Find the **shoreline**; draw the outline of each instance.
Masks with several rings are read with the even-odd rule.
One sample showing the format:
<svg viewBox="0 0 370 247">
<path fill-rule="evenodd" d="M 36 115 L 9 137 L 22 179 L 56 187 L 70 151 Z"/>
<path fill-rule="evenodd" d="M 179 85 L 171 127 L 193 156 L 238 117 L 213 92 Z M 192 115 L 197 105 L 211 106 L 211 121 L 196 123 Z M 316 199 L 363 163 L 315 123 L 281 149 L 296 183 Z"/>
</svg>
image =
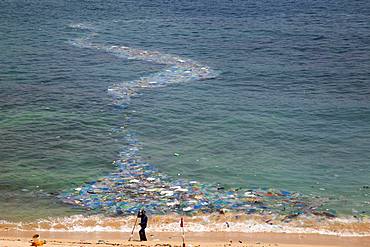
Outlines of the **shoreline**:
<svg viewBox="0 0 370 247">
<path fill-rule="evenodd" d="M 222 214 L 218 213 L 187 216 L 175 214 L 161 215 L 149 215 L 149 226 L 147 230 L 154 232 L 168 233 L 181 231 L 180 224 L 180 219 L 184 218 L 184 232 L 195 233 L 223 232 L 225 233 L 236 232 L 248 234 L 259 233 L 316 234 L 347 237 L 370 237 L 370 220 L 367 218 L 362 219 L 346 218 L 335 218 L 299 216 L 286 220 L 287 216 L 266 214 L 261 216 L 257 214 L 253 215 L 233 212 Z M 136 216 L 129 216 L 111 217 L 103 215 L 74 215 L 66 217 L 51 217 L 28 222 L 16 222 L 0 221 L 0 232 L 15 231 L 66 232 L 83 232 L 87 233 L 92 232 L 123 233 L 131 232 L 132 228 L 136 219 Z"/>
<path fill-rule="evenodd" d="M 47 240 L 46 246 L 52 247 L 55 246 L 74 246 L 72 247 L 100 246 L 182 246 L 181 232 L 147 232 L 148 242 L 142 242 L 138 241 L 139 236 L 136 229 L 134 234 L 133 241 L 127 241 L 131 233 L 107 232 L 68 232 L 16 231 L 12 230 L 8 231 L 0 230 L 0 246 L 7 247 L 30 246 L 30 242 L 32 235 L 36 233 L 40 234 L 42 240 Z M 230 232 L 203 232 L 196 233 L 186 233 L 186 246 L 267 246 L 293 247 L 330 246 L 338 246 L 343 247 L 352 246 L 361 247 L 370 246 L 370 236 L 358 237 L 349 237 L 314 234 L 273 233 L 252 233 Z"/>
<path fill-rule="evenodd" d="M 139 242 L 138 227 L 134 230 L 133 241 L 128 241 L 135 218 L 134 216 L 120 217 L 108 217 L 100 215 L 87 216 L 79 215 L 64 218 L 44 219 L 35 222 L 23 223 L 11 223 L 3 221 L 0 225 L 0 247 L 17 247 L 30 246 L 30 240 L 34 234 L 39 234 L 41 240 L 47 240 L 46 247 L 58 247 L 62 246 L 75 247 L 100 246 L 102 247 L 115 246 L 143 247 L 148 246 L 182 246 L 182 234 L 179 222 L 180 217 L 184 217 L 186 246 L 228 246 L 271 247 L 275 246 L 286 247 L 310 247 L 314 246 L 329 247 L 336 246 L 345 247 L 352 246 L 361 247 L 370 246 L 370 222 L 366 218 L 362 221 L 346 221 L 342 219 L 309 218 L 300 218 L 284 223 L 270 215 L 247 215 L 232 213 L 218 214 L 191 216 L 182 216 L 174 214 L 168 215 L 151 215 L 147 231 L 148 242 Z"/>
</svg>

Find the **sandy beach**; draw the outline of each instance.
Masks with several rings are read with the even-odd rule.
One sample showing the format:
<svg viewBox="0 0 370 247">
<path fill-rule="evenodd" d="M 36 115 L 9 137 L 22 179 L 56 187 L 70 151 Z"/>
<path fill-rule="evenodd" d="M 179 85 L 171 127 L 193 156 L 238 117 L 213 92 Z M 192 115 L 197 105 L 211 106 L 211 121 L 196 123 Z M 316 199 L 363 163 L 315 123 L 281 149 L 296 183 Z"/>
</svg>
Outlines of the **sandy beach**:
<svg viewBox="0 0 370 247">
<path fill-rule="evenodd" d="M 237 246 L 260 247 L 370 247 L 370 72 L 370 1 L 284 1 L 206 0 L 196 1 L 108 0 L 72 1 L 50 0 L 37 1 L 21 0 L 1 0 L 0 5 L 0 139 L 0 247 L 21 247 L 35 245 L 49 247 L 80 247 L 101 246 L 160 247 Z M 144 237 L 141 228 L 145 228 L 148 241 L 140 242 Z"/>
<path fill-rule="evenodd" d="M 47 232 L 25 231 L 11 231 L 0 231 L 0 246 L 5 247 L 16 247 L 31 246 L 30 242 L 32 235 L 36 233 L 40 234 L 42 240 L 48 241 L 44 246 L 54 247 L 65 246 L 78 247 L 99 246 L 103 247 L 114 246 L 182 246 L 181 232 L 173 232 L 169 233 L 159 232 L 148 232 L 148 242 L 140 242 L 137 232 L 135 232 L 133 239 L 129 242 L 130 233 L 96 232 L 91 233 L 75 232 Z M 250 246 L 267 247 L 274 246 L 287 247 L 334 246 L 341 246 L 345 247 L 352 246 L 360 247 L 370 246 L 370 236 L 360 237 L 346 237 L 312 234 L 295 234 L 273 233 L 253 233 L 223 232 L 209 232 L 207 233 L 186 233 L 186 246 Z"/>
</svg>

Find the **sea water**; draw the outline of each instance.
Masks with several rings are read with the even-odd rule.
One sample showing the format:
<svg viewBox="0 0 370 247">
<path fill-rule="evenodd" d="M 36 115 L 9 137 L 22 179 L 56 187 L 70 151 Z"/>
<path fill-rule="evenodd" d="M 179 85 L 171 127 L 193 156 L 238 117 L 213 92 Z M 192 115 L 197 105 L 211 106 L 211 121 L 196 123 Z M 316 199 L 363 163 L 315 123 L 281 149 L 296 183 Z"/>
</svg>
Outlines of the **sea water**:
<svg viewBox="0 0 370 247">
<path fill-rule="evenodd" d="M 369 215 L 370 141 L 370 71 L 370 55 L 369 4 L 365 1 L 316 1 L 231 1 L 173 1 L 168 3 L 148 1 L 96 1 L 82 2 L 40 1 L 1 1 L 0 6 L 0 90 L 0 209 L 0 219 L 15 221 L 31 220 L 53 216 L 67 216 L 86 212 L 86 208 L 65 204 L 64 195 L 92 181 L 108 177 L 117 168 L 111 162 L 121 158 L 120 153 L 128 147 L 127 134 L 135 136 L 141 161 L 152 165 L 171 181 L 196 181 L 205 186 L 227 190 L 241 189 L 290 191 L 308 198 L 319 198 L 325 201 L 323 207 L 345 216 Z"/>
</svg>

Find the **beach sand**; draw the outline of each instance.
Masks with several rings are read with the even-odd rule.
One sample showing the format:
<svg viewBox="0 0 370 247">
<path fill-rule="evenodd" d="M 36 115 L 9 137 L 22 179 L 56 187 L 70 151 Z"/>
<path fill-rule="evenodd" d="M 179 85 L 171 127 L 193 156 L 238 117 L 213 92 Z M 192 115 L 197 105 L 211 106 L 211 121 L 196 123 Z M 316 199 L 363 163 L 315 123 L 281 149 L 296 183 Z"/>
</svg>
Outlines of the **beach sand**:
<svg viewBox="0 0 370 247">
<path fill-rule="evenodd" d="M 182 246 L 181 232 L 172 232 L 168 233 L 162 232 L 148 232 L 147 234 L 149 241 L 145 242 L 138 241 L 139 236 L 136 230 L 132 240 L 128 241 L 130 233 L 106 232 L 93 232 L 89 233 L 83 232 L 46 232 L 4 230 L 0 232 L 0 247 L 16 247 L 31 246 L 30 241 L 34 233 L 40 234 L 42 240 L 48 241 L 44 246 L 49 247 L 71 246 L 76 247 L 101 246 L 99 247 L 116 246 L 159 246 Z M 370 236 L 360 237 L 344 237 L 328 235 L 312 234 L 270 233 L 249 233 L 227 232 L 205 232 L 203 233 L 186 233 L 186 246 L 246 246 L 271 247 L 275 246 L 284 247 L 337 246 L 346 247 L 350 246 L 361 247 L 370 246 Z"/>
</svg>

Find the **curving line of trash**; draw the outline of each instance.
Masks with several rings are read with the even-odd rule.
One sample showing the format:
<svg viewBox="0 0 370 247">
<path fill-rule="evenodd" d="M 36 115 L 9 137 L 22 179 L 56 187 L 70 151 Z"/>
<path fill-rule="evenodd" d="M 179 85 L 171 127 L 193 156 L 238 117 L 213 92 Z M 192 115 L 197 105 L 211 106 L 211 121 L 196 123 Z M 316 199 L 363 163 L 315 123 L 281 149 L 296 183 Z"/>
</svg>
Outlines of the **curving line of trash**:
<svg viewBox="0 0 370 247">
<path fill-rule="evenodd" d="M 87 182 L 79 187 L 65 193 L 60 196 L 63 202 L 97 212 L 118 215 L 131 215 L 136 213 L 143 207 L 149 212 L 155 214 L 164 214 L 172 212 L 192 214 L 201 213 L 223 212 L 228 210 L 249 213 L 287 215 L 283 219 L 288 221 L 304 214 L 313 214 L 328 217 L 335 217 L 335 211 L 325 211 L 319 210 L 323 203 L 322 199 L 308 198 L 298 193 L 272 189 L 242 189 L 226 190 L 221 187 L 205 185 L 198 182 L 171 178 L 161 173 L 152 165 L 143 161 L 139 155 L 140 145 L 137 139 L 132 133 L 128 133 L 125 138 L 127 144 L 120 153 L 118 158 L 113 162 L 115 169 L 111 174 L 94 181 Z M 105 45 L 92 42 L 93 37 L 97 35 L 93 27 L 85 24 L 73 24 L 70 28 L 87 31 L 87 35 L 82 38 L 72 40 L 71 44 L 79 47 L 100 50 L 127 59 L 132 59 L 166 65 L 164 70 L 133 81 L 115 84 L 108 89 L 108 93 L 113 97 L 114 104 L 118 106 L 128 106 L 131 97 L 141 89 L 148 88 L 162 87 L 171 84 L 215 78 L 218 74 L 209 67 L 192 60 L 158 52 L 116 45 Z"/>
</svg>

